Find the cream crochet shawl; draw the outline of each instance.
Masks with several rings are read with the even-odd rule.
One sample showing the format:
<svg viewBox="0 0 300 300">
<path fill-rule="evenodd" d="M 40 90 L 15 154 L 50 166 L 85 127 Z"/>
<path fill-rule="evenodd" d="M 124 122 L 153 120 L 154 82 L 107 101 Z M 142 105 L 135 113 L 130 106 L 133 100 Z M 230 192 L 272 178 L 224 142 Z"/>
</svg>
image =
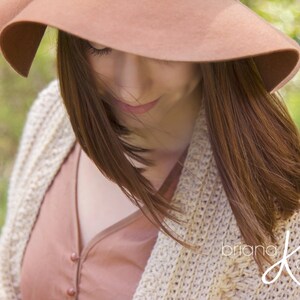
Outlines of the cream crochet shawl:
<svg viewBox="0 0 300 300">
<path fill-rule="evenodd" d="M 259 275 L 257 265 L 248 250 L 244 254 L 236 251 L 229 256 L 228 247 L 245 247 L 218 174 L 207 133 L 204 111 L 200 110 L 195 125 L 190 146 L 179 181 L 172 200 L 183 208 L 186 213 L 187 226 L 180 226 L 173 222 L 168 221 L 169 226 L 188 242 L 201 245 L 200 251 L 194 252 L 186 249 L 169 237 L 161 232 L 159 234 L 133 298 L 134 300 L 177 299 L 293 299 L 300 299 L 300 286 L 292 277 L 281 274 L 276 281 L 270 284 L 264 283 Z M 41 205 L 44 194 L 75 142 L 75 136 L 71 126 L 60 95 L 58 80 L 56 79 L 40 92 L 29 112 L 23 132 L 11 177 L 8 192 L 6 221 L 1 233 L 0 246 L 0 299 L 6 300 L 21 299 L 20 288 L 20 274 L 23 255 Z M 286 229 L 290 230 L 289 253 L 296 249 L 300 244 L 300 219 L 297 212 L 287 221 L 278 226 L 277 234 L 279 241 L 277 261 L 281 260 L 285 243 Z M 300 249 L 286 260 L 293 276 L 300 282 Z M 227 246 L 226 251 L 223 254 L 221 246 Z"/>
</svg>

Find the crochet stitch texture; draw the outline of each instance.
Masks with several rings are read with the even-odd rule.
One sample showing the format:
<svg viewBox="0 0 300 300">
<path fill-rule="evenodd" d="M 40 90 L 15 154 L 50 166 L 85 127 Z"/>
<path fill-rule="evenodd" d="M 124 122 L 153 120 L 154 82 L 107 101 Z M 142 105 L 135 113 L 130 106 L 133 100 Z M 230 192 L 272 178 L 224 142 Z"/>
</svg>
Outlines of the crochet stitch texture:
<svg viewBox="0 0 300 300">
<path fill-rule="evenodd" d="M 179 181 L 173 196 L 172 201 L 183 209 L 185 224 L 178 224 L 166 219 L 166 223 L 182 238 L 187 242 L 201 246 L 198 251 L 188 250 L 160 231 L 132 300 L 179 299 L 201 299 L 205 300 L 226 299 L 294 299 L 300 299 L 300 286 L 289 276 L 280 275 L 276 281 L 270 284 L 265 284 L 259 275 L 257 266 L 252 256 L 242 254 L 222 255 L 222 246 L 245 246 L 241 236 L 219 177 L 212 151 L 207 130 L 204 110 L 200 109 L 195 125 L 191 141 Z M 22 299 L 20 291 L 20 275 L 23 256 L 44 196 L 60 167 L 76 141 L 71 125 L 60 94 L 58 80 L 56 79 L 40 92 L 29 111 L 19 146 L 9 184 L 7 203 L 7 214 L 0 238 L 0 300 Z M 273 256 L 275 263 L 282 258 L 285 241 L 286 229 L 290 230 L 288 254 L 300 246 L 300 219 L 298 211 L 285 222 L 280 221 L 275 232 L 278 239 L 277 255 Z M 292 273 L 300 283 L 300 249 L 287 259 Z"/>
</svg>

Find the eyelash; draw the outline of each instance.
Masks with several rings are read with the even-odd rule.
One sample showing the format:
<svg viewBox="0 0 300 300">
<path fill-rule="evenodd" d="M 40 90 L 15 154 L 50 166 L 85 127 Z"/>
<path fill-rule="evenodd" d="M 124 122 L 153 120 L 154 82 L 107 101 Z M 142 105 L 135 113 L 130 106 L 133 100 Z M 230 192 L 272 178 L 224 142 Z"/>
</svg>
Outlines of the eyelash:
<svg viewBox="0 0 300 300">
<path fill-rule="evenodd" d="M 100 56 L 109 54 L 112 50 L 111 48 L 97 49 L 92 46 L 88 43 L 87 45 L 88 49 L 92 55 Z"/>
<path fill-rule="evenodd" d="M 112 49 L 107 47 L 103 49 L 97 49 L 93 47 L 93 46 L 88 43 L 87 44 L 88 49 L 92 55 L 99 56 L 107 55 L 111 53 Z M 168 61 L 158 60 L 159 65 L 160 64 L 168 65 L 172 62 L 170 61 Z"/>
</svg>

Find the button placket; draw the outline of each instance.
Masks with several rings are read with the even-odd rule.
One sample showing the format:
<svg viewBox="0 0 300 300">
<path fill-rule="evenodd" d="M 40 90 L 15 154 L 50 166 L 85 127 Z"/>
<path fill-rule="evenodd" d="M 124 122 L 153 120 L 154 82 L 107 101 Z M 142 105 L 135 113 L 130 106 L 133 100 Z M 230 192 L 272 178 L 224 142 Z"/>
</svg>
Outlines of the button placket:
<svg viewBox="0 0 300 300">
<path fill-rule="evenodd" d="M 76 252 L 72 252 L 70 256 L 70 260 L 75 263 L 77 263 L 79 261 L 80 257 Z M 73 297 L 75 296 L 77 292 L 75 288 L 73 287 L 69 287 L 71 288 L 68 288 L 66 292 L 68 296 L 72 296 Z M 78 270 L 78 267 L 77 268 Z"/>
</svg>

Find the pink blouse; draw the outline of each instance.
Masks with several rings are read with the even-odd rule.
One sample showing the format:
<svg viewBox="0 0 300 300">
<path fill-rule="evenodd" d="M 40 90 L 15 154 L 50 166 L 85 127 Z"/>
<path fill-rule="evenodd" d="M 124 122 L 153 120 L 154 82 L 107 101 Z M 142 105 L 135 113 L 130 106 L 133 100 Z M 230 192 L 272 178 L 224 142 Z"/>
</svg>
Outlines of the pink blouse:
<svg viewBox="0 0 300 300">
<path fill-rule="evenodd" d="M 20 289 L 23 300 L 38 300 L 75 299 L 88 300 L 97 299 L 106 300 L 110 299 L 117 300 L 124 300 L 132 298 L 151 252 L 157 238 L 158 229 L 138 210 L 103 230 L 93 237 L 80 253 L 80 239 L 78 221 L 76 192 L 77 170 L 81 147 L 78 142 L 67 157 L 46 193 L 24 254 L 22 265 Z M 180 159 L 180 163 L 175 164 L 159 191 L 169 199 L 171 199 L 178 182 L 184 160 L 187 152 L 187 147 Z"/>
</svg>

